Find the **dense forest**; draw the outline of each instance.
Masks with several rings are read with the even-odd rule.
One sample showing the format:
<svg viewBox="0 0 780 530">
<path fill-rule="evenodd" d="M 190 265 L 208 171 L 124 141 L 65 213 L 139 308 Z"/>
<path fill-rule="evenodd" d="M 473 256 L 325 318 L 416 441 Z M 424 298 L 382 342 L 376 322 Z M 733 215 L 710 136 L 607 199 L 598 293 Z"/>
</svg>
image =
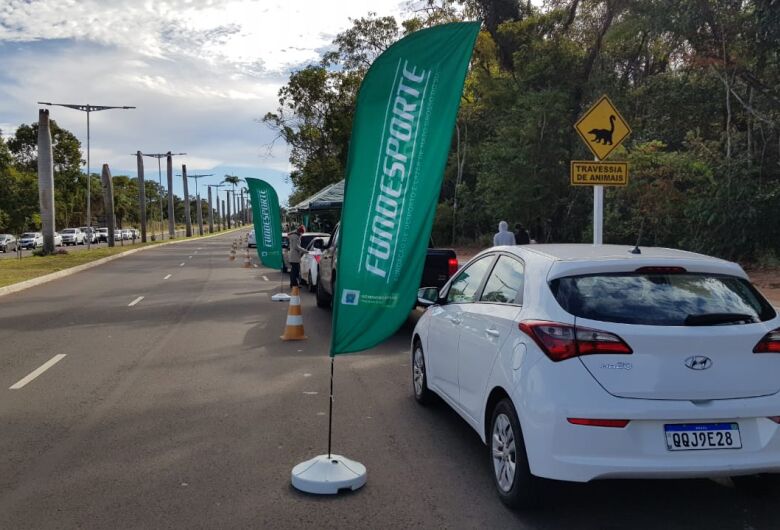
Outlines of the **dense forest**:
<svg viewBox="0 0 780 530">
<path fill-rule="evenodd" d="M 21 125 L 7 142 L 0 136 L 0 233 L 18 234 L 27 230 L 38 230 L 42 227 L 39 210 L 37 165 L 37 145 L 38 123 Z M 82 158 L 81 143 L 72 133 L 58 126 L 55 121 L 51 121 L 52 142 L 53 146 L 56 230 L 87 225 L 86 212 L 87 178 L 81 169 L 85 162 Z M 137 179 L 122 175 L 112 176 L 114 195 L 114 211 L 118 228 L 140 227 L 139 191 Z M 150 234 L 160 230 L 160 200 L 164 203 L 163 214 L 167 229 L 167 195 L 150 170 L 145 183 L 145 188 Z M 92 225 L 105 225 L 104 205 L 100 175 L 92 172 L 91 183 Z M 183 222 L 185 201 L 174 195 L 175 217 L 179 222 Z M 195 220 L 196 204 L 195 199 L 190 197 L 191 216 Z M 208 215 L 208 205 L 203 201 L 202 206 L 204 220 Z"/>
<path fill-rule="evenodd" d="M 580 115 L 603 94 L 608 94 L 634 131 L 609 159 L 630 162 L 630 182 L 626 188 L 606 188 L 604 242 L 634 244 L 641 233 L 641 243 L 687 249 L 762 264 L 776 264 L 780 251 L 780 1 L 771 0 L 548 0 L 541 6 L 515 0 L 431 0 L 400 20 L 372 15 L 351 21 L 351 28 L 338 35 L 319 63 L 294 71 L 279 93 L 279 108 L 262 118 L 291 148 L 291 204 L 344 177 L 354 102 L 362 78 L 373 59 L 397 39 L 417 29 L 450 21 L 481 19 L 483 23 L 467 77 L 432 236 L 437 244 L 485 243 L 500 220 L 523 223 L 538 241 L 591 242 L 592 188 L 569 186 L 569 162 L 592 157 L 572 127 Z"/>
</svg>

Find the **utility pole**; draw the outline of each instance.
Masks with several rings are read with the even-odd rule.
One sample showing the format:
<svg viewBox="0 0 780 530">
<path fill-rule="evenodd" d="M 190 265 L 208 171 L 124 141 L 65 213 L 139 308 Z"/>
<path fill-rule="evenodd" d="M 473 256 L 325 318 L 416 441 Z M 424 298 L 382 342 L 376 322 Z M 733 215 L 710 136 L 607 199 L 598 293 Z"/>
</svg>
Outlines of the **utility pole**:
<svg viewBox="0 0 780 530">
<path fill-rule="evenodd" d="M 87 118 L 87 221 L 86 225 L 90 228 L 90 236 L 88 240 L 88 248 L 91 248 L 91 184 L 90 161 L 90 113 L 99 111 L 115 109 L 120 109 L 124 110 L 133 109 L 137 107 L 131 106 L 97 106 L 88 104 L 84 105 L 76 104 L 68 104 L 45 102 L 37 102 L 40 104 L 50 106 L 60 106 L 84 112 L 86 112 Z"/>
<path fill-rule="evenodd" d="M 141 151 L 140 150 L 136 152 L 139 195 L 140 221 L 141 225 L 141 242 L 143 243 L 147 242 L 146 209 L 145 181 L 143 160 Z"/>
<path fill-rule="evenodd" d="M 188 182 L 186 166 L 185 164 L 182 164 L 182 171 L 181 175 L 183 180 L 184 207 L 185 219 L 186 233 L 186 237 L 191 237 L 192 235 L 191 217 L 189 196 L 188 191 Z"/>
<path fill-rule="evenodd" d="M 213 176 L 213 174 L 191 174 L 187 177 L 196 179 L 196 216 L 198 227 L 198 233 L 201 237 L 203 234 L 203 229 L 202 208 L 198 188 L 198 181 L 200 178 Z"/>
<path fill-rule="evenodd" d="M 223 184 L 209 184 L 208 187 L 209 211 L 209 229 L 210 233 L 213 233 L 214 224 L 213 221 L 213 213 L 212 192 L 212 188 L 216 188 L 216 192 L 215 192 L 217 200 L 216 202 L 217 210 L 217 222 L 218 230 L 221 230 L 220 225 L 219 193 L 219 189 L 225 185 Z"/>
<path fill-rule="evenodd" d="M 163 202 L 162 191 L 165 189 L 162 184 L 161 173 L 161 158 L 170 156 L 182 156 L 187 154 L 185 153 L 172 153 L 168 152 L 166 153 L 142 153 L 142 156 L 156 158 L 158 162 L 158 178 L 161 194 L 159 199 L 160 215 L 160 236 L 161 240 L 164 239 L 163 232 Z M 170 188 L 168 191 L 169 195 L 173 192 Z M 172 177 L 171 182 L 172 184 Z"/>
</svg>

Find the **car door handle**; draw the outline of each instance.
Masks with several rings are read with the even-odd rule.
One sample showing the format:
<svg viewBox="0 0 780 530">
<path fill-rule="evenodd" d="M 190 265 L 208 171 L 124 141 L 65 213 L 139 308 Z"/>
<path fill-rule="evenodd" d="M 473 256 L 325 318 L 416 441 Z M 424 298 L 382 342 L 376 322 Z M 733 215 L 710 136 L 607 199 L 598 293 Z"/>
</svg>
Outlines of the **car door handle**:
<svg viewBox="0 0 780 530">
<path fill-rule="evenodd" d="M 463 320 L 454 316 L 448 316 L 447 318 L 455 325 L 460 325 L 462 321 Z"/>
<path fill-rule="evenodd" d="M 489 328 L 485 329 L 485 333 L 490 336 L 495 337 L 499 337 L 500 335 L 500 331 L 496 329 L 492 329 Z"/>
</svg>

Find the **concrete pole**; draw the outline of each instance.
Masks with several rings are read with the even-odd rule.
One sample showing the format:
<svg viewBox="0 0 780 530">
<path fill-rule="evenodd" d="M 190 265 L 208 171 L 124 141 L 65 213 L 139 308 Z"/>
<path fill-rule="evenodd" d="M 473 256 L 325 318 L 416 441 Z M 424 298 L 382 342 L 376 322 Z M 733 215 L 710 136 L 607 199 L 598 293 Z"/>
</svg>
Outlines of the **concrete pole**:
<svg viewBox="0 0 780 530">
<path fill-rule="evenodd" d="M 596 185 L 594 188 L 593 225 L 593 245 L 599 245 L 603 244 L 603 223 L 604 201 L 604 186 L 600 185 Z M 597 162 L 599 161 L 598 156 L 593 158 Z"/>
<path fill-rule="evenodd" d="M 219 194 L 219 189 L 217 189 L 216 196 L 216 205 L 217 215 L 216 219 L 217 225 L 217 230 L 220 231 L 222 230 L 222 225 L 221 212 Z"/>
<path fill-rule="evenodd" d="M 166 153 L 167 169 L 168 199 L 168 223 L 169 239 L 175 238 L 175 213 L 174 204 L 173 181 L 172 155 L 170 151 Z"/>
<path fill-rule="evenodd" d="M 231 229 L 230 208 L 230 194 L 229 189 L 226 193 L 227 197 L 227 201 L 223 201 L 223 210 L 225 213 L 226 219 L 227 229 Z M 225 205 L 227 205 L 227 209 L 226 210 L 224 209 Z"/>
<path fill-rule="evenodd" d="M 137 159 L 137 168 L 139 192 L 140 223 L 141 225 L 141 242 L 147 242 L 146 209 L 145 178 L 144 173 L 143 156 L 140 150 L 136 153 Z"/>
<path fill-rule="evenodd" d="M 115 247 L 115 225 L 114 202 L 112 176 L 108 164 L 103 164 L 101 177 L 102 181 L 104 204 L 104 208 L 108 230 L 108 247 Z"/>
<path fill-rule="evenodd" d="M 209 232 L 210 234 L 214 233 L 214 226 L 212 194 L 212 190 L 210 186 L 208 188 L 208 197 L 209 227 Z"/>
<path fill-rule="evenodd" d="M 239 202 L 241 209 L 241 217 L 242 223 L 246 224 L 246 208 L 244 194 L 243 189 L 241 189 L 240 192 L 240 202 Z"/>
<path fill-rule="evenodd" d="M 42 224 L 43 242 L 43 250 L 46 255 L 54 252 L 55 213 L 53 167 L 53 158 L 52 143 L 48 110 L 40 108 L 39 113 L 38 146 L 38 173 L 40 212 Z"/>
<path fill-rule="evenodd" d="M 199 193 L 196 196 L 196 215 L 198 227 L 198 235 L 202 236 L 204 235 L 203 231 L 203 227 L 202 206 L 201 199 Z"/>
<path fill-rule="evenodd" d="M 191 217 L 189 196 L 188 191 L 188 179 L 186 169 L 186 165 L 182 163 L 182 170 L 184 202 L 185 221 L 186 227 L 186 237 L 191 237 L 192 235 Z"/>
</svg>

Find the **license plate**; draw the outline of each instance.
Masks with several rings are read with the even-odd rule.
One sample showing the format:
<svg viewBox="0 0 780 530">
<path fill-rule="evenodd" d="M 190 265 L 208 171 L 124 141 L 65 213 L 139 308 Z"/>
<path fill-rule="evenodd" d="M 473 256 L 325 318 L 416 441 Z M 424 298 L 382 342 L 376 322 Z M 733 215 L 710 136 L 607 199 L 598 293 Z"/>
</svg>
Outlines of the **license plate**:
<svg viewBox="0 0 780 530">
<path fill-rule="evenodd" d="M 666 438 L 667 449 L 671 451 L 704 450 L 719 449 L 740 449 L 742 445 L 738 423 L 710 423 L 708 424 L 668 424 L 664 426 Z"/>
</svg>

